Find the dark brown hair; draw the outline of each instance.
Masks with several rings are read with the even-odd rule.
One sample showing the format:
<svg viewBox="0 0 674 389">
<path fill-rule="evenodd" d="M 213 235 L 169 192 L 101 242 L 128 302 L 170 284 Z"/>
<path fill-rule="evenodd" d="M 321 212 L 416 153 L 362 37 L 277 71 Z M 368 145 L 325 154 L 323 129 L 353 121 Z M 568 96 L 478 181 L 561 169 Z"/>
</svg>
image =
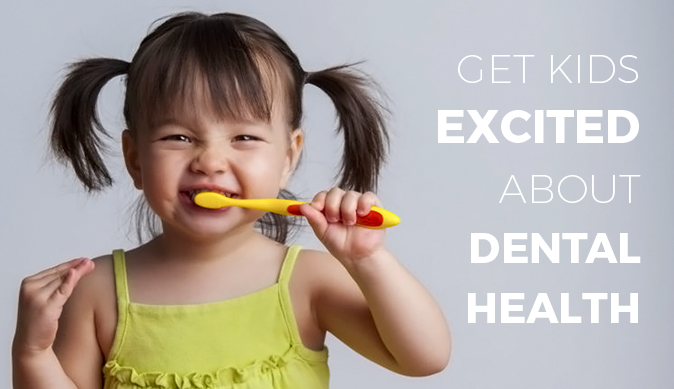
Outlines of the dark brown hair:
<svg viewBox="0 0 674 389">
<path fill-rule="evenodd" d="M 388 139 L 383 117 L 384 108 L 371 92 L 374 85 L 369 78 L 349 65 L 337 66 L 315 72 L 305 72 L 295 54 L 281 38 L 265 24 L 251 17 L 228 13 L 208 15 L 190 12 L 167 17 L 144 38 L 131 62 L 107 58 L 86 59 L 72 64 L 52 103 L 51 114 L 52 119 L 51 148 L 58 160 L 71 166 L 87 191 L 100 191 L 114 182 L 104 164 L 101 152 L 106 150 L 106 139 L 111 137 L 102 125 L 97 114 L 96 105 L 100 91 L 109 80 L 117 76 L 126 75 L 126 93 L 123 110 L 126 124 L 132 133 L 154 127 L 158 119 L 194 105 L 197 93 L 205 93 L 213 111 L 225 117 L 235 119 L 249 118 L 270 120 L 273 103 L 282 102 L 286 120 L 291 129 L 299 128 L 302 120 L 302 92 L 305 84 L 313 84 L 325 92 L 335 105 L 338 118 L 338 131 L 344 135 L 344 151 L 341 163 L 338 186 L 347 190 L 372 191 L 376 189 L 379 170 L 385 158 Z M 283 243 L 288 239 L 292 218 L 267 213 L 258 223 L 264 235 Z M 143 225 L 153 237 L 159 233 L 157 220 L 146 219 L 153 213 L 141 207 L 136 218 L 141 241 Z M 282 190 L 278 197 L 293 198 L 289 192 Z"/>
</svg>

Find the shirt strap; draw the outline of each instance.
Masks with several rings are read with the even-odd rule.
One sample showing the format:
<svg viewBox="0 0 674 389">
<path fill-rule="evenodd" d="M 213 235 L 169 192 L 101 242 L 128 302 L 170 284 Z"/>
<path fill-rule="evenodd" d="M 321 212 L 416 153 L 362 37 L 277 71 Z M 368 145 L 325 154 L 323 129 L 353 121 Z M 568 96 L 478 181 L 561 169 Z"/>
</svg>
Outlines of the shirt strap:
<svg viewBox="0 0 674 389">
<path fill-rule="evenodd" d="M 292 272 L 295 263 L 298 255 L 302 248 L 300 245 L 291 245 L 288 249 L 280 271 L 278 282 L 283 288 L 287 288 Z"/>
<path fill-rule="evenodd" d="M 116 292 L 118 303 L 118 307 L 121 312 L 124 307 L 124 311 L 129 302 L 129 297 L 125 259 L 124 250 L 113 250 L 113 259 L 115 280 Z"/>
<path fill-rule="evenodd" d="M 113 264 L 118 311 L 117 324 L 115 338 L 109 354 L 108 360 L 114 360 L 119 354 L 121 346 L 124 342 L 126 334 L 128 318 L 129 301 L 129 297 L 126 266 L 125 259 L 125 255 L 123 250 L 113 250 Z"/>
<path fill-rule="evenodd" d="M 280 301 L 284 317 L 285 324 L 289 334 L 291 342 L 294 346 L 298 346 L 302 344 L 292 306 L 289 288 L 289 282 L 298 254 L 301 250 L 301 246 L 297 245 L 292 245 L 288 249 L 280 271 L 279 279 L 278 280 Z"/>
</svg>

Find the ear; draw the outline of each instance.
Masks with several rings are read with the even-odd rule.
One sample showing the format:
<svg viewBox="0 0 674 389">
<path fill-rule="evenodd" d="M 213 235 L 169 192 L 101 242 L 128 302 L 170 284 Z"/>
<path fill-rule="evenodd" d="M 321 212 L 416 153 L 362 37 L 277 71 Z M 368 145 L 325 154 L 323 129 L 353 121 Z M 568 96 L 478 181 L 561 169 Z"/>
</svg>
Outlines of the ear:
<svg viewBox="0 0 674 389">
<path fill-rule="evenodd" d="M 293 131 L 290 135 L 289 142 L 289 146 L 287 154 L 283 173 L 281 183 L 281 189 L 285 188 L 297 165 L 301 154 L 303 143 L 303 134 L 302 130 L 298 128 Z"/>
<path fill-rule="evenodd" d="M 142 176 L 138 156 L 136 140 L 128 129 L 123 131 L 122 136 L 122 146 L 125 163 L 128 172 L 133 180 L 134 186 L 138 189 L 142 189 Z"/>
</svg>

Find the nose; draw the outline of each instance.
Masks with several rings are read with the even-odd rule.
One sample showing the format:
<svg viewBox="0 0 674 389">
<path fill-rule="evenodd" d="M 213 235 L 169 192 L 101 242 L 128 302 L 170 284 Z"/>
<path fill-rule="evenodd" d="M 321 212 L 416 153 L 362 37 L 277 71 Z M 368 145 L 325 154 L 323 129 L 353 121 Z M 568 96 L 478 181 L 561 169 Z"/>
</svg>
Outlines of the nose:
<svg viewBox="0 0 674 389">
<path fill-rule="evenodd" d="M 213 175 L 225 173 L 229 168 L 229 164 L 226 151 L 222 145 L 218 146 L 214 145 L 203 145 L 192 159 L 190 167 L 193 172 L 206 175 Z"/>
</svg>

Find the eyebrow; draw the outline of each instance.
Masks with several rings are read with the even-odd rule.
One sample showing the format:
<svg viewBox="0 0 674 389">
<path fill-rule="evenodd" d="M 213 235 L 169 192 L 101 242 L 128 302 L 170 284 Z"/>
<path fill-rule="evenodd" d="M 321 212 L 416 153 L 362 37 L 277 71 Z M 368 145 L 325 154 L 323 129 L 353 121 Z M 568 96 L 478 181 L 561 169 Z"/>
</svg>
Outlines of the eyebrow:
<svg viewBox="0 0 674 389">
<path fill-rule="evenodd" d="M 160 119 L 155 119 L 151 120 L 151 128 L 154 129 L 169 125 L 178 125 L 185 126 L 185 121 L 179 120 L 177 118 L 173 117 L 163 117 Z"/>
<path fill-rule="evenodd" d="M 195 126 L 191 125 L 194 121 L 199 122 L 198 116 L 194 114 L 194 117 L 187 120 L 181 119 L 174 116 L 165 116 L 160 119 L 152 121 L 152 129 L 157 129 L 164 126 L 172 125 L 176 125 L 190 128 Z M 217 121 L 234 123 L 236 125 L 251 126 L 260 127 L 266 130 L 270 130 L 269 122 L 261 119 L 241 119 L 222 118 Z"/>
</svg>

